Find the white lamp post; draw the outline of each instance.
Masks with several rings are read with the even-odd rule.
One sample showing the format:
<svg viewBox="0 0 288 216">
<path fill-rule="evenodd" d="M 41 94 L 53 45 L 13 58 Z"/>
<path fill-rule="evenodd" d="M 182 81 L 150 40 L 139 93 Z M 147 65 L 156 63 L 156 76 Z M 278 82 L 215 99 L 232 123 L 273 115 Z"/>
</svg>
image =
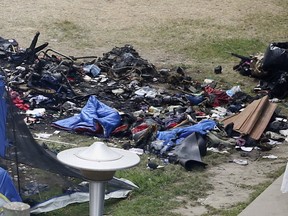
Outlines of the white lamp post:
<svg viewBox="0 0 288 216">
<path fill-rule="evenodd" d="M 62 163 L 80 170 L 84 177 L 89 180 L 89 197 L 90 195 L 89 210 L 90 216 L 102 216 L 104 207 L 105 187 L 105 183 L 113 178 L 114 175 L 117 170 L 126 169 L 132 167 L 136 165 L 140 162 L 140 158 L 137 154 L 121 149 L 108 147 L 105 143 L 101 142 L 94 142 L 91 146 L 87 147 L 81 147 L 69 149 L 58 153 L 57 158 Z"/>
</svg>

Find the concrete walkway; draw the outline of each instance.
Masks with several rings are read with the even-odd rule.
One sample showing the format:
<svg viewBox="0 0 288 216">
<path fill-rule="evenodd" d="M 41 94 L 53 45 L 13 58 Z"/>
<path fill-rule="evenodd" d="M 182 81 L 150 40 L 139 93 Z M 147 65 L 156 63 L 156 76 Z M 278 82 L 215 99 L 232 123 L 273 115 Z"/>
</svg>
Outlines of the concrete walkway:
<svg viewBox="0 0 288 216">
<path fill-rule="evenodd" d="M 264 191 L 248 206 L 237 216 L 284 216 L 288 215 L 288 193 L 283 194 L 280 190 L 283 178 L 283 174 L 277 179 Z"/>
</svg>

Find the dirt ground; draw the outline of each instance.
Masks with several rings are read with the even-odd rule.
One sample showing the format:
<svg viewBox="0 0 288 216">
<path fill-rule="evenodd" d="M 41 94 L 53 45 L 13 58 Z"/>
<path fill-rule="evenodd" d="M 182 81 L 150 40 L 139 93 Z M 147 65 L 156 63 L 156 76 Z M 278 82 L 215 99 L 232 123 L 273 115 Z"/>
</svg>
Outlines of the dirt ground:
<svg viewBox="0 0 288 216">
<path fill-rule="evenodd" d="M 28 47 L 36 31 L 40 31 L 39 44 L 48 41 L 50 47 L 63 53 L 76 56 L 87 55 L 94 55 L 101 56 L 103 52 L 108 52 L 114 47 L 128 43 L 133 44 L 142 57 L 157 65 L 165 65 L 178 63 L 193 64 L 194 59 L 188 59 L 164 50 L 159 47 L 151 47 L 145 43 L 145 37 L 141 38 L 136 31 L 144 27 L 155 26 L 174 20 L 187 19 L 204 20 L 229 26 L 235 26 L 240 18 L 244 18 L 256 10 L 264 13 L 268 11 L 276 14 L 283 9 L 270 0 L 255 1 L 243 0 L 239 1 L 233 0 L 184 0 L 180 1 L 174 0 L 101 0 L 84 0 L 80 1 L 74 0 L 67 1 L 47 0 L 38 1 L 28 0 L 24 1 L 16 0 L 1 0 L 0 5 L 2 9 L 0 23 L 0 36 L 4 38 L 15 38 L 22 47 Z M 221 209 L 229 207 L 237 203 L 247 201 L 254 186 L 272 179 L 267 175 L 286 164 L 288 145 L 282 144 L 268 152 L 264 152 L 260 154 L 272 154 L 278 156 L 276 160 L 258 158 L 254 155 L 247 157 L 248 165 L 244 166 L 233 163 L 227 163 L 217 166 L 208 166 L 207 171 L 210 175 L 209 181 L 216 187 L 207 197 L 200 198 L 197 203 L 187 203 L 185 208 L 174 210 L 184 216 L 193 215 L 197 216 L 208 212 L 206 205 Z M 67 30 L 66 33 L 62 31 L 67 23 L 73 31 Z M 240 158 L 240 154 L 232 157 Z"/>
<path fill-rule="evenodd" d="M 175 210 L 185 216 L 192 215 L 199 216 L 205 213 L 209 213 L 207 206 L 217 209 L 229 209 L 229 207 L 234 206 L 241 202 L 245 202 L 249 200 L 249 197 L 256 186 L 267 181 L 272 181 L 271 176 L 268 175 L 287 164 L 287 153 L 288 148 L 287 143 L 277 146 L 268 152 L 260 152 L 260 154 L 254 152 L 248 153 L 249 156 L 245 157 L 241 157 L 240 154 L 231 155 L 231 159 L 240 159 L 248 161 L 248 165 L 243 166 L 235 163 L 229 163 L 229 162 L 216 166 L 210 166 L 207 170 L 210 176 L 209 181 L 214 187 L 207 197 L 199 198 L 196 203 L 189 203 L 183 208 Z M 261 157 L 266 155 L 274 155 L 278 157 L 277 159 L 264 159 Z"/>
<path fill-rule="evenodd" d="M 67 1 L 44 0 L 40 3 L 30 0 L 23 2 L 19 0 L 2 0 L 0 5 L 3 9 L 0 22 L 1 28 L 1 36 L 7 38 L 16 38 L 19 43 L 23 47 L 27 47 L 36 31 L 40 31 L 41 35 L 39 39 L 39 43 L 49 41 L 49 47 L 57 50 L 68 55 L 96 55 L 101 56 L 103 52 L 111 51 L 111 48 L 129 43 L 133 44 L 138 51 L 144 58 L 155 64 L 182 63 L 193 63 L 194 59 L 187 59 L 173 53 L 167 52 L 158 47 L 151 47 L 146 42 L 150 43 L 146 35 L 142 35 L 136 34 L 143 29 L 151 27 L 156 28 L 162 24 L 174 21 L 179 21 L 187 19 L 195 20 L 219 24 L 226 26 L 236 26 L 239 21 L 244 19 L 257 11 L 259 14 L 267 12 L 275 14 L 284 10 L 277 4 L 267 0 L 256 1 L 252 3 L 247 0 L 240 1 L 230 0 L 225 0 L 221 1 L 217 0 L 185 0 L 180 3 L 176 0 L 160 0 L 156 2 L 152 0 L 106 0 L 102 1 L 94 0 L 82 0 L 81 3 L 76 0 Z M 212 34 L 203 26 L 204 31 L 200 30 L 199 34 Z M 247 29 L 243 30 L 248 37 L 254 32 Z M 69 27 L 74 31 L 64 32 Z M 78 44 L 82 44 L 81 49 L 77 48 Z M 64 26 L 67 22 L 69 26 Z"/>
</svg>

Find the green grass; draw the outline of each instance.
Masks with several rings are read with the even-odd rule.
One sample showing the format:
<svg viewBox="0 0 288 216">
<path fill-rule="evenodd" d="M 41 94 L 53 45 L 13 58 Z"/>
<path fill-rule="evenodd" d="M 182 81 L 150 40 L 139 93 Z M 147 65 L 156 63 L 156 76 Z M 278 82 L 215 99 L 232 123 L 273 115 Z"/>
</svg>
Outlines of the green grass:
<svg viewBox="0 0 288 216">
<path fill-rule="evenodd" d="M 220 60 L 226 62 L 231 60 L 230 55 L 226 52 L 233 52 L 245 55 L 249 55 L 262 50 L 267 44 L 256 37 L 247 37 L 243 35 L 236 34 L 235 32 L 239 32 L 238 27 L 224 26 L 219 24 L 215 24 L 209 20 L 196 20 L 183 19 L 179 20 L 174 20 L 153 28 L 149 27 L 142 29 L 142 35 L 145 35 L 150 38 L 150 44 L 159 46 L 168 52 L 183 56 L 188 59 L 193 59 L 202 62 L 207 62 L 215 60 Z"/>
<path fill-rule="evenodd" d="M 137 215 L 142 216 L 160 215 L 177 216 L 172 210 L 187 204 L 192 205 L 199 198 L 206 197 L 208 192 L 213 190 L 213 185 L 207 182 L 209 177 L 205 172 L 205 169 L 195 170 L 188 172 L 178 165 L 167 165 L 165 169 L 150 171 L 145 168 L 146 155 L 138 166 L 127 170 L 117 171 L 115 175 L 119 178 L 126 178 L 136 184 L 139 188 L 132 191 L 126 199 L 111 199 L 105 201 L 104 210 L 106 215 L 120 216 L 124 215 L 129 216 Z M 247 201 L 241 202 L 224 209 L 217 209 L 210 206 L 205 206 L 210 212 L 202 216 L 212 215 L 231 216 L 236 216 L 259 195 L 278 177 L 284 172 L 284 166 L 266 175 L 269 180 L 254 186 L 242 184 L 236 186 L 243 188 L 247 188 L 253 191 Z M 80 215 L 89 215 L 89 203 L 73 204 L 58 210 L 46 213 L 40 215 L 52 216 L 69 215 L 73 216 Z M 41 197 L 38 195 L 33 196 L 36 200 L 47 199 L 54 194 L 61 194 L 61 187 L 56 185 L 50 190 L 41 193 Z M 213 166 L 225 162 L 228 156 L 224 156 L 219 154 L 209 154 L 204 162 L 212 161 L 216 161 Z"/>
<path fill-rule="evenodd" d="M 139 43 L 143 46 L 152 48 L 154 47 L 161 48 L 163 52 L 167 52 L 175 56 L 181 57 L 189 61 L 193 60 L 193 64 L 199 62 L 202 64 L 220 61 L 223 63 L 234 61 L 227 52 L 233 52 L 247 56 L 265 51 L 267 46 L 270 42 L 287 40 L 287 26 L 288 16 L 283 14 L 266 13 L 255 12 L 243 18 L 239 18 L 238 22 L 234 26 L 224 23 L 216 23 L 209 18 L 205 19 L 173 19 L 157 25 L 142 26 L 138 30 L 138 36 L 143 38 Z M 281 4 L 287 4 L 282 1 Z"/>
<path fill-rule="evenodd" d="M 126 215 L 125 216 L 139 215 L 143 216 L 160 215 L 162 214 L 174 216 L 178 215 L 170 211 L 184 204 L 183 201 L 176 197 L 186 197 L 187 201 L 194 201 L 201 197 L 205 197 L 209 190 L 213 189 L 213 185 L 207 183 L 208 177 L 205 173 L 205 170 L 195 170 L 191 172 L 188 172 L 179 165 L 173 165 L 171 164 L 164 167 L 166 168 L 153 171 L 146 169 L 147 156 L 145 155 L 141 162 L 137 167 L 126 170 L 118 171 L 116 173 L 116 177 L 129 179 L 140 188 L 132 191 L 127 199 L 119 200 L 112 199 L 105 201 L 105 214 L 116 216 Z M 65 215 L 77 216 L 82 211 L 81 215 L 88 214 L 89 208 L 88 203 L 83 203 L 81 204 L 74 204 L 56 211 L 43 214 L 49 216 L 54 215 L 56 216 Z"/>
<path fill-rule="evenodd" d="M 48 34 L 53 38 L 58 39 L 56 40 L 60 43 L 66 43 L 73 48 L 76 49 L 85 48 L 83 47 L 91 46 L 91 43 L 88 36 L 90 31 L 89 29 L 86 29 L 79 25 L 71 21 L 65 20 L 59 20 L 61 21 L 56 21 L 52 23 L 44 23 L 43 26 L 46 26 L 47 30 L 48 28 L 49 30 Z"/>
</svg>

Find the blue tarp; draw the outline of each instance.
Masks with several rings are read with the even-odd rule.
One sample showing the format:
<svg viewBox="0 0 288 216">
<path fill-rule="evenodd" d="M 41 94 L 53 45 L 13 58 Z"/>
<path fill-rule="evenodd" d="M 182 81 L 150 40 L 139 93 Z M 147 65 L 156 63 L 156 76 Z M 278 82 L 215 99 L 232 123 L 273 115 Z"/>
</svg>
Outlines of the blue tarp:
<svg viewBox="0 0 288 216">
<path fill-rule="evenodd" d="M 99 136 L 109 137 L 109 136 L 114 129 L 120 125 L 121 121 L 121 117 L 119 113 L 114 109 L 108 106 L 101 102 L 94 96 L 90 96 L 88 101 L 79 114 L 66 119 L 60 120 L 52 123 L 52 126 L 65 130 L 79 132 L 85 132 L 94 133 Z"/>
<path fill-rule="evenodd" d="M 0 156 L 3 157 L 5 156 L 5 149 L 7 145 L 6 134 L 6 125 L 7 107 L 5 95 L 5 84 L 1 76 L 0 78 Z"/>
<path fill-rule="evenodd" d="M 196 132 L 202 134 L 206 134 L 208 131 L 213 129 L 216 125 L 215 121 L 211 120 L 203 120 L 197 124 L 191 126 L 175 128 L 175 129 L 164 131 L 158 131 L 157 134 L 156 139 L 165 141 L 164 142 L 163 145 L 169 145 L 178 144 L 185 138 L 194 132 Z"/>
<path fill-rule="evenodd" d="M 0 193 L 4 195 L 9 201 L 14 202 L 22 202 L 22 200 L 16 189 L 10 176 L 7 171 L 0 167 Z"/>
</svg>

